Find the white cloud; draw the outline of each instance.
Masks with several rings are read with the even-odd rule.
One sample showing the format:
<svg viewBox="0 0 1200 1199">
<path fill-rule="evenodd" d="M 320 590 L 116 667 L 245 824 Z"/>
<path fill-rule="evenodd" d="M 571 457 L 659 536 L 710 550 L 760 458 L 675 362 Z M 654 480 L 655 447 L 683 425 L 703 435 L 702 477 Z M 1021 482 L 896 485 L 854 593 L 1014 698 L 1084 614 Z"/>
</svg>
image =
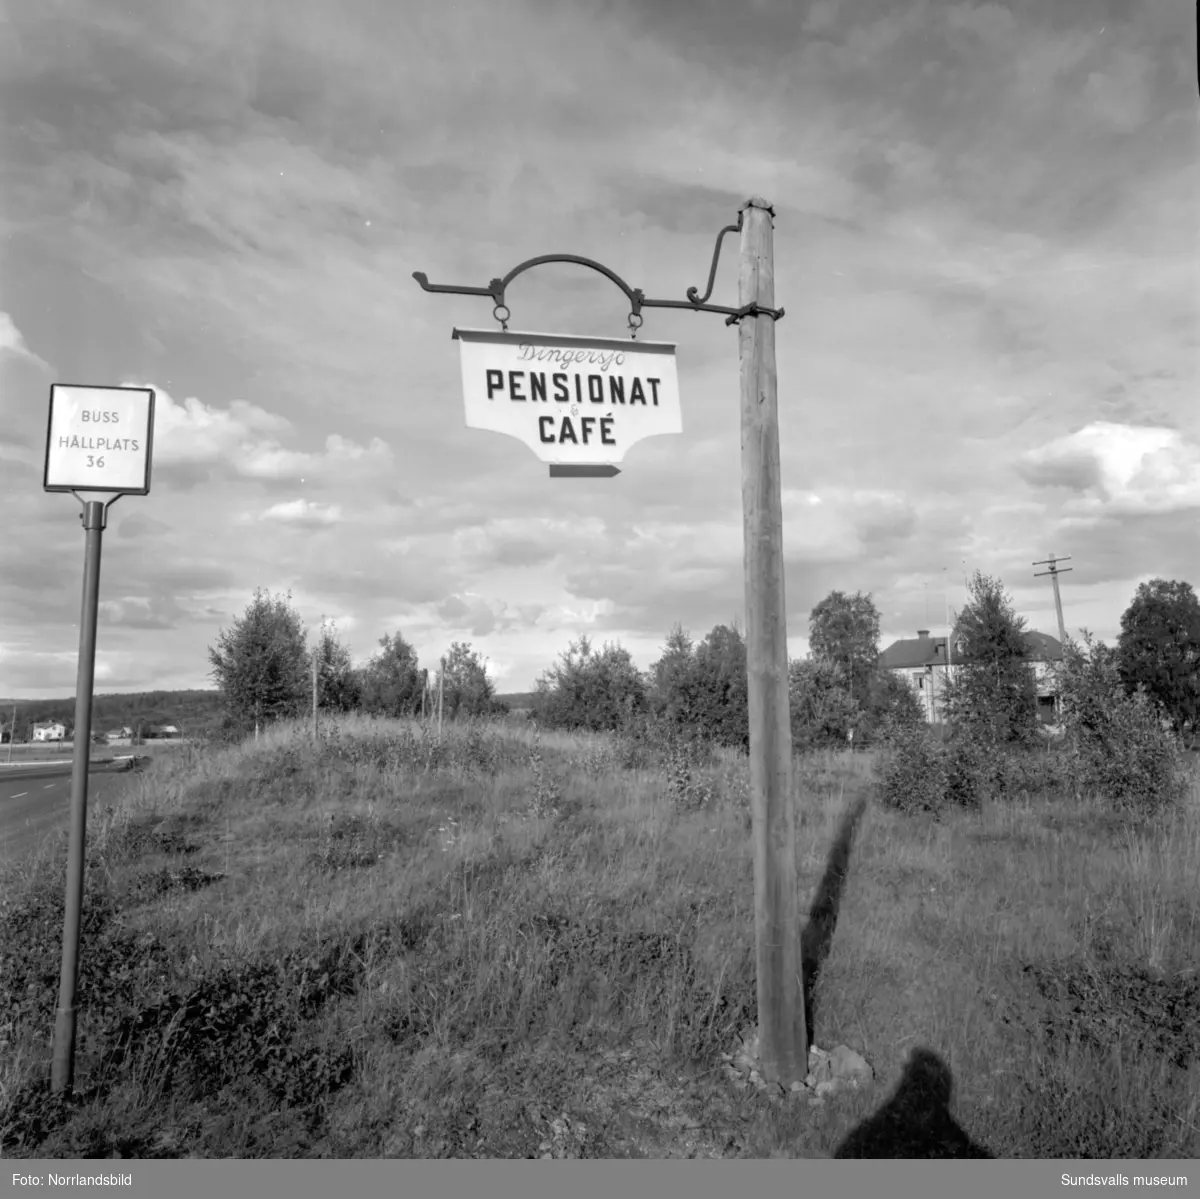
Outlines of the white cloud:
<svg viewBox="0 0 1200 1199">
<path fill-rule="evenodd" d="M 1073 515 L 1164 513 L 1200 506 L 1200 446 L 1175 429 L 1097 421 L 1027 452 L 1022 459 L 1021 472 L 1034 486 L 1066 488 L 1076 493 L 1067 503 L 1067 512 Z"/>
<path fill-rule="evenodd" d="M 338 506 L 308 501 L 301 499 L 278 503 L 263 512 L 261 519 L 299 527 L 313 528 L 331 526 L 342 521 L 341 512 Z"/>
<path fill-rule="evenodd" d="M 0 311 L 0 353 L 6 353 L 26 359 L 49 370 L 49 364 L 39 356 L 29 349 L 22 335 L 7 312 Z"/>
<path fill-rule="evenodd" d="M 163 388 L 144 382 L 125 385 L 155 387 L 155 407 L 154 454 L 156 462 L 214 463 L 221 461 L 232 462 L 241 454 L 245 454 L 248 440 L 256 436 L 290 432 L 292 427 L 288 420 L 247 402 L 235 399 L 224 409 L 203 402 L 194 396 L 178 402 Z"/>
<path fill-rule="evenodd" d="M 225 409 L 190 396 L 181 403 L 156 386 L 154 453 L 156 463 L 222 466 L 241 479 L 280 480 L 312 476 L 346 482 L 346 468 L 352 464 L 356 481 L 366 471 L 389 467 L 394 459 L 388 444 L 377 436 L 365 447 L 335 433 L 326 436 L 324 454 L 286 448 L 280 438 L 294 436 L 293 422 L 247 401 L 235 399 Z M 148 382 L 128 386 L 155 386 Z"/>
</svg>

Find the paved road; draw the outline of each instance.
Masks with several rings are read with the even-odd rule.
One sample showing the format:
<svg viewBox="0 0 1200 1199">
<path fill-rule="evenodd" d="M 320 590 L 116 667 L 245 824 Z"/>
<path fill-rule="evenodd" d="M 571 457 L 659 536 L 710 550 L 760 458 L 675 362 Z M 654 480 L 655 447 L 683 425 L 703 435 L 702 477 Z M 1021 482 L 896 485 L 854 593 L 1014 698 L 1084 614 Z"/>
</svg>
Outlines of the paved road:
<svg viewBox="0 0 1200 1199">
<path fill-rule="evenodd" d="M 57 829 L 68 827 L 71 781 L 71 764 L 48 763 L 0 767 L 0 868 L 37 846 L 40 840 Z M 123 764 L 93 763 L 89 770 L 88 795 L 88 824 L 90 829 L 99 811 L 113 801 L 136 775 L 123 769 Z"/>
</svg>

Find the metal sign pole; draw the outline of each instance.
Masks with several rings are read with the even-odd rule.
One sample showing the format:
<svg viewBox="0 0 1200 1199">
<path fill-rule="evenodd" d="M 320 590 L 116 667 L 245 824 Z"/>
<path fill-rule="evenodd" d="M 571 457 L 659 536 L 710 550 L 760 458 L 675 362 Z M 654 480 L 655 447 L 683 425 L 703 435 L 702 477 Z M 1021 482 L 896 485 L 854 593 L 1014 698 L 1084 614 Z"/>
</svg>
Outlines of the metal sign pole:
<svg viewBox="0 0 1200 1199">
<path fill-rule="evenodd" d="M 85 868 L 88 769 L 90 760 L 97 617 L 102 539 L 109 507 L 123 494 L 148 495 L 150 490 L 155 397 L 152 387 L 107 387 L 53 383 L 50 390 L 43 483 L 44 492 L 71 492 L 82 506 L 81 522 L 85 531 L 85 557 L 77 676 L 69 839 L 59 997 L 54 1030 L 50 1085 L 55 1094 L 70 1090 L 73 1084 L 76 1029 L 76 999 Z M 109 500 L 84 499 L 79 491 L 110 494 Z"/>
<path fill-rule="evenodd" d="M 83 501 L 81 516 L 86 538 L 76 697 L 69 842 L 59 1000 L 56 1018 L 52 1062 L 52 1091 L 69 1091 L 73 1083 L 76 1030 L 76 1001 L 81 917 L 84 882 L 88 776 L 102 536 L 106 523 L 107 506 L 116 500 L 105 501 Z"/>
</svg>

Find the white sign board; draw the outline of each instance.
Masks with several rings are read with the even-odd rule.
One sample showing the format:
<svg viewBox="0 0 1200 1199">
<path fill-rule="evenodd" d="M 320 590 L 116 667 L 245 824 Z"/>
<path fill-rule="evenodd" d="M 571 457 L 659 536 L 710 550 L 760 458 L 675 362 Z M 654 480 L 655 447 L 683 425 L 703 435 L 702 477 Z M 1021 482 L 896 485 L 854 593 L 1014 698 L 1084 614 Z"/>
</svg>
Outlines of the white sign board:
<svg viewBox="0 0 1200 1199">
<path fill-rule="evenodd" d="M 45 491 L 97 491 L 144 495 L 149 493 L 155 392 L 148 388 L 91 386 L 52 384 L 44 480 Z"/>
<path fill-rule="evenodd" d="M 565 335 L 454 329 L 452 337 L 460 341 L 466 426 L 504 433 L 522 440 L 542 461 L 553 464 L 608 464 L 621 462 L 630 446 L 649 436 L 680 433 L 682 429 L 674 344 L 619 339 L 570 337 Z"/>
</svg>

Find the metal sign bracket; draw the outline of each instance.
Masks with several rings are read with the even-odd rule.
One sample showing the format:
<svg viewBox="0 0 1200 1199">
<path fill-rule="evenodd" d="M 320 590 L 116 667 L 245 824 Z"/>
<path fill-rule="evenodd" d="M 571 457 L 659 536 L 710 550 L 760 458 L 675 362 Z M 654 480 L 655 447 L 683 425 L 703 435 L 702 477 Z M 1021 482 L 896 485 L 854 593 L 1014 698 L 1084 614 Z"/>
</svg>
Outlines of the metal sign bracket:
<svg viewBox="0 0 1200 1199">
<path fill-rule="evenodd" d="M 726 326 L 738 323 L 745 316 L 768 315 L 777 321 L 786 314 L 783 308 L 770 308 L 753 303 L 737 308 L 715 305 L 707 302 L 712 293 L 723 237 L 729 233 L 738 233 L 742 229 L 743 211 L 739 210 L 737 222 L 720 230 L 715 244 L 706 291 L 702 297 L 694 286 L 687 289 L 687 300 L 647 299 L 641 288 L 632 288 L 610 268 L 590 258 L 571 254 L 550 254 L 534 257 L 519 264 L 505 276 L 493 278 L 486 287 L 431 284 L 425 272 L 413 271 L 413 277 L 425 291 L 491 297 L 494 303 L 493 314 L 506 332 L 511 313 L 505 302 L 507 288 L 515 278 L 533 267 L 549 263 L 562 262 L 585 266 L 604 275 L 620 288 L 630 302 L 629 327 L 633 339 L 642 323 L 641 309 L 646 308 L 675 308 L 726 315 Z"/>
</svg>

